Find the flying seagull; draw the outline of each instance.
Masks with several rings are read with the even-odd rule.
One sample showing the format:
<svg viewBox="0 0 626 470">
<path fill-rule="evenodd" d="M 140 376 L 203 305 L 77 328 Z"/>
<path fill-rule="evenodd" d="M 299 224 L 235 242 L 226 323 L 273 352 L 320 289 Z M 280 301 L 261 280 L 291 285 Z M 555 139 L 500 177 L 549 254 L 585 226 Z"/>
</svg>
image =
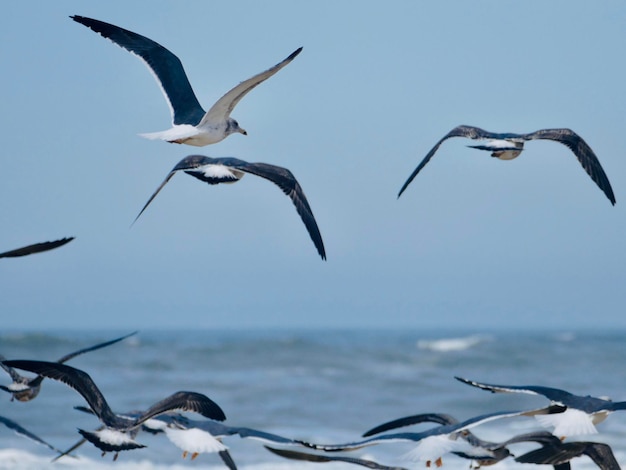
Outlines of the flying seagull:
<svg viewBox="0 0 626 470">
<path fill-rule="evenodd" d="M 457 436 L 466 441 L 471 447 L 464 450 L 451 451 L 455 455 L 475 462 L 477 467 L 493 465 L 512 455 L 507 446 L 515 443 L 532 441 L 541 442 L 552 439 L 557 439 L 553 434 L 546 431 L 539 431 L 516 436 L 504 442 L 491 442 L 479 438 L 469 430 L 465 430 Z M 456 425 L 460 422 L 450 415 L 441 413 L 425 413 L 405 417 L 384 423 L 364 433 L 362 437 L 367 437 L 398 428 L 429 422 L 445 425 Z M 566 408 L 554 405 L 547 408 L 527 412 L 526 416 L 540 415 L 563 412 Z"/>
<path fill-rule="evenodd" d="M 85 400 L 104 427 L 92 432 L 79 429 L 79 433 L 87 440 L 105 452 L 116 452 L 114 460 L 120 451 L 145 447 L 134 440 L 135 430 L 150 419 L 168 412 L 178 410 L 194 412 L 213 420 L 223 421 L 225 416 L 221 408 L 214 402 L 204 395 L 196 392 L 182 391 L 177 392 L 154 404 L 147 410 L 134 417 L 130 417 L 114 413 L 106 401 L 102 393 L 87 373 L 78 369 L 62 364 L 50 362 L 21 360 L 3 361 L 7 366 L 32 372 L 64 383 L 79 393 Z"/>
<path fill-rule="evenodd" d="M 0 253 L 0 258 L 6 258 L 19 257 L 42 252 L 54 249 L 64 245 L 75 239 L 72 237 L 67 237 L 69 238 L 64 238 L 54 241 L 43 242 L 30 245 L 20 248 Z"/>
<path fill-rule="evenodd" d="M 398 194 L 398 198 L 422 169 L 430 160 L 443 142 L 452 137 L 463 137 L 478 140 L 487 140 L 485 144 L 469 146 L 477 149 L 491 151 L 491 156 L 504 160 L 510 160 L 519 156 L 523 149 L 525 142 L 531 140 L 550 140 L 558 142 L 568 147 L 575 155 L 586 172 L 604 193 L 613 205 L 616 201 L 610 183 L 595 154 L 589 146 L 580 136 L 570 129 L 544 129 L 526 134 L 504 133 L 494 133 L 475 127 L 462 125 L 453 129 L 440 140 L 433 147 L 405 182 Z"/>
<path fill-rule="evenodd" d="M 620 467 L 609 445 L 602 443 L 595 442 L 577 441 L 564 443 L 558 437 L 551 435 L 538 436 L 538 433 L 530 433 L 530 438 L 517 441 L 522 443 L 522 440 L 539 442 L 543 446 L 538 449 L 533 450 L 515 458 L 516 461 L 522 463 L 530 463 L 546 465 L 553 465 L 555 470 L 570 470 L 570 460 L 583 455 L 587 455 L 602 470 L 620 470 Z M 521 439 L 525 436 L 519 436 Z"/>
<path fill-rule="evenodd" d="M 302 445 L 297 441 L 274 434 L 246 427 L 229 426 L 219 422 L 210 420 L 192 420 L 178 413 L 165 413 L 143 423 L 141 429 L 154 434 L 165 433 L 168 439 L 183 451 L 183 459 L 190 455 L 193 461 L 200 453 L 212 453 L 217 452 L 229 469 L 236 470 L 236 466 L 228 451 L 228 447 L 222 443 L 222 438 L 237 435 L 242 438 L 249 438 L 273 444 L 286 445 Z M 84 443 L 84 439 L 75 444 L 62 455 L 69 453 Z M 123 415 L 134 419 L 142 414 L 138 412 L 130 412 Z M 94 414 L 89 408 L 81 407 L 74 407 L 80 411 Z"/>
<path fill-rule="evenodd" d="M 13 382 L 9 386 L 0 385 L 0 389 L 12 394 L 11 400 L 15 399 L 22 402 L 29 401 L 33 399 L 39 394 L 44 376 L 39 375 L 34 378 L 23 377 L 12 368 L 0 362 L 0 366 L 9 374 Z M 121 341 L 138 333 L 136 331 L 127 335 L 70 353 L 60 358 L 56 363 L 63 363 L 79 355 L 106 347 Z M 0 361 L 4 361 L 4 357 L 0 355 Z"/>
<path fill-rule="evenodd" d="M 203 146 L 218 142 L 236 132 L 247 135 L 246 131 L 240 127 L 236 120 L 230 118 L 230 114 L 238 103 L 247 93 L 291 62 L 302 51 L 301 47 L 297 49 L 281 62 L 266 70 L 240 83 L 225 94 L 206 113 L 199 103 L 192 89 L 180 60 L 172 52 L 148 38 L 114 25 L 86 17 L 76 15 L 69 17 L 96 32 L 137 56 L 145 63 L 155 77 L 169 105 L 172 116 L 173 127 L 167 131 L 145 134 L 141 136 L 151 139 L 159 139 L 174 143 Z"/>
<path fill-rule="evenodd" d="M 442 464 L 442 456 L 449 452 L 464 451 L 468 445 L 462 437 L 467 430 L 487 422 L 508 417 L 527 416 L 543 413 L 551 413 L 551 409 L 541 409 L 543 410 L 503 412 L 497 412 L 478 416 L 459 423 L 446 424 L 418 433 L 410 432 L 385 434 L 346 444 L 332 445 L 324 445 L 314 444 L 303 441 L 297 441 L 308 447 L 329 452 L 356 450 L 366 446 L 388 442 L 416 442 L 417 446 L 406 455 L 409 459 L 414 460 L 425 461 L 428 468 L 433 461 L 439 468 Z"/>
<path fill-rule="evenodd" d="M 403 467 L 393 467 L 382 465 L 370 460 L 343 456 L 331 456 L 301 452 L 290 450 L 273 448 L 268 446 L 264 446 L 266 449 L 275 454 L 288 459 L 294 460 L 324 463 L 336 461 L 350 463 L 363 466 L 371 469 L 380 470 L 408 470 Z"/>
<path fill-rule="evenodd" d="M 51 450 L 60 454 L 62 453 L 61 451 L 37 436 L 26 429 L 14 421 L 10 419 L 0 415 L 0 423 L 4 424 L 8 428 L 13 430 L 16 434 L 21 435 L 47 447 Z"/>
<path fill-rule="evenodd" d="M 295 177 L 288 169 L 264 163 L 250 163 L 234 158 L 227 157 L 221 158 L 212 158 L 200 155 L 191 155 L 182 159 L 170 172 L 165 179 L 152 195 L 139 213 L 135 220 L 137 220 L 160 191 L 176 172 L 182 171 L 194 177 L 211 185 L 216 185 L 222 183 L 233 183 L 239 180 L 247 173 L 256 175 L 275 183 L 291 199 L 322 259 L 326 259 L 324 244 L 312 211 L 301 187 Z"/>
<path fill-rule="evenodd" d="M 561 413 L 534 416 L 542 425 L 547 427 L 554 426 L 553 433 L 559 437 L 586 434 L 593 434 L 597 433 L 596 425 L 603 421 L 611 412 L 626 409 L 626 401 L 614 402 L 597 397 L 576 395 L 560 389 L 534 385 L 522 386 L 498 385 L 482 383 L 459 377 L 454 377 L 461 382 L 494 393 L 523 393 L 535 395 L 542 395 L 550 400 L 551 404 L 566 407 L 565 411 Z"/>
</svg>

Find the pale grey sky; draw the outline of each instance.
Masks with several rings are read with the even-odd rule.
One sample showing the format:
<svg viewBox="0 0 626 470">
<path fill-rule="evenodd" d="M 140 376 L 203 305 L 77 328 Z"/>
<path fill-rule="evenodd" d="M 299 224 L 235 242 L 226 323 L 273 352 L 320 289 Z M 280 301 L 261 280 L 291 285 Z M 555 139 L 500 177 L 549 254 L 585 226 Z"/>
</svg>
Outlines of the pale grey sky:
<svg viewBox="0 0 626 470">
<path fill-rule="evenodd" d="M 72 235 L 77 240 L 52 252 L 0 261 L 1 308 L 4 328 L 114 327 L 118 328 L 304 326 L 433 327 L 625 327 L 626 146 L 624 142 L 626 5 L 622 2 L 553 1 L 309 2 L 239 2 L 175 1 L 92 2 L 69 0 L 60 2 L 28 1 L 6 3 L 0 20 L 3 151 L 0 217 L 0 251 Z M 291 64 L 247 95 L 231 115 L 249 132 L 201 149 L 146 140 L 136 134 L 168 129 L 170 112 L 153 77 L 137 58 L 68 18 L 75 14 L 97 18 L 148 36 L 179 55 L 202 106 L 207 107 L 235 84 L 280 61 L 300 45 L 305 49 Z M 496 161 L 461 138 L 448 140 L 398 201 L 395 197 L 402 184 L 436 141 L 460 123 L 498 132 L 527 132 L 550 127 L 568 127 L 579 133 L 595 151 L 613 186 L 618 204 L 613 208 L 564 145 L 534 140 L 514 162 Z M 181 158 L 192 153 L 270 163 L 290 168 L 304 189 L 325 242 L 328 260 L 321 261 L 290 201 L 273 184 L 250 175 L 237 184 L 210 187 L 184 174 L 176 175 L 132 228 L 130 224 L 155 188 Z"/>
</svg>

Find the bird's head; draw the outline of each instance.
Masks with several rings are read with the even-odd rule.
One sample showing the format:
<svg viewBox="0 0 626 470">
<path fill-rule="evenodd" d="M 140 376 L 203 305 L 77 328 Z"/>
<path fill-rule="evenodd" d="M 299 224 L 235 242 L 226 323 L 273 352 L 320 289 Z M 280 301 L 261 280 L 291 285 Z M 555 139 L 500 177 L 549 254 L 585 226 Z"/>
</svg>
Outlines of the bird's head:
<svg viewBox="0 0 626 470">
<path fill-rule="evenodd" d="M 228 119 L 226 130 L 226 134 L 229 135 L 237 132 L 243 134 L 243 135 L 247 135 L 247 131 L 239 126 L 238 122 L 235 120 L 231 118 Z"/>
</svg>

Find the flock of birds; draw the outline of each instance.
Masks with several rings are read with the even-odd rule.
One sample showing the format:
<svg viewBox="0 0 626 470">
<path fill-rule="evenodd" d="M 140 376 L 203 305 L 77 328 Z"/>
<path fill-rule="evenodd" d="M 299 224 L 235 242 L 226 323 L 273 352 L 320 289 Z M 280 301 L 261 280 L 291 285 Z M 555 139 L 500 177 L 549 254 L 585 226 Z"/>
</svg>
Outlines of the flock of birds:
<svg viewBox="0 0 626 470">
<path fill-rule="evenodd" d="M 196 97 L 179 58 L 166 48 L 151 39 L 115 25 L 87 17 L 75 15 L 72 19 L 115 43 L 141 59 L 154 76 L 170 108 L 173 126 L 165 131 L 141 134 L 145 138 L 200 147 L 219 142 L 234 133 L 248 134 L 230 115 L 241 99 L 254 88 L 286 66 L 300 54 L 302 46 L 276 65 L 243 81 L 223 95 L 208 111 L 204 110 Z M 175 173 L 182 171 L 210 185 L 237 182 L 247 173 L 262 177 L 274 183 L 291 199 L 307 230 L 320 257 L 325 261 L 326 253 L 321 234 L 311 208 L 301 187 L 294 175 L 286 168 L 265 163 L 251 163 L 232 157 L 213 158 L 201 155 L 188 155 L 174 167 L 152 195 L 137 216 L 136 221 Z M 523 150 L 525 142 L 532 140 L 551 140 L 567 146 L 575 155 L 583 168 L 614 206 L 616 201 L 610 182 L 597 157 L 589 145 L 575 132 L 567 128 L 545 129 L 525 134 L 491 132 L 472 126 L 460 125 L 448 132 L 428 153 L 408 178 L 398 193 L 398 198 L 433 156 L 444 141 L 453 137 L 462 137 L 482 141 L 477 145 L 469 145 L 473 148 L 490 152 L 491 156 L 503 160 L 510 160 L 519 156 Z M 35 253 L 60 246 L 71 239 L 64 239 L 57 242 L 45 242 L 2 253 L 0 257 L 14 257 Z"/>
<path fill-rule="evenodd" d="M 318 444 L 299 439 L 290 438 L 251 428 L 225 425 L 226 415 L 219 405 L 204 394 L 191 391 L 177 391 L 146 409 L 117 413 L 112 410 L 101 391 L 88 373 L 65 364 L 69 360 L 84 353 L 108 347 L 136 334 L 135 332 L 70 353 L 53 362 L 34 360 L 7 360 L 0 355 L 0 367 L 10 375 L 12 383 L 0 388 L 11 394 L 11 400 L 27 402 L 38 397 L 44 378 L 61 382 L 78 392 L 89 406 L 75 409 L 94 415 L 101 424 L 96 430 L 77 429 L 82 438 L 63 452 L 8 418 L 0 416 L 0 422 L 17 433 L 46 446 L 56 453 L 53 461 L 68 456 L 87 441 L 102 451 L 102 456 L 111 451 L 116 461 L 120 452 L 146 447 L 135 439 L 141 431 L 165 435 L 168 440 L 193 459 L 203 453 L 217 453 L 229 470 L 237 470 L 236 464 L 222 440 L 233 435 L 262 441 L 270 452 L 288 459 L 321 463 L 338 461 L 384 470 L 406 470 L 401 467 L 391 467 L 367 459 L 335 454 L 378 444 L 402 442 L 414 443 L 414 447 L 405 457 L 410 460 L 425 462 L 428 468 L 433 464 L 440 468 L 444 454 L 451 453 L 471 461 L 472 468 L 491 465 L 510 457 L 521 463 L 552 465 L 556 470 L 568 470 L 572 459 L 586 454 L 601 470 L 617 470 L 621 468 L 608 444 L 588 441 L 564 442 L 566 437 L 597 433 L 595 426 L 613 412 L 626 409 L 626 402 L 614 402 L 601 398 L 575 395 L 563 390 L 541 386 L 520 386 L 488 384 L 457 377 L 457 381 L 494 393 L 525 393 L 544 396 L 551 402 L 541 409 L 494 412 L 474 417 L 460 422 L 448 414 L 426 413 L 408 416 L 383 423 L 365 432 L 361 440 L 340 444 Z M 488 422 L 521 416 L 534 417 L 543 427 L 553 427 L 553 431 L 535 431 L 514 436 L 502 442 L 485 441 L 473 434 L 472 429 Z M 519 443 L 538 443 L 540 447 L 515 457 L 509 447 Z M 388 432 L 397 429 L 430 422 L 437 425 L 422 432 Z M 200 414 L 204 419 L 189 419 L 180 411 Z M 37 374 L 34 378 L 23 377 L 15 369 Z M 319 452 L 285 449 L 285 446 L 312 449 Z"/>
<path fill-rule="evenodd" d="M 115 453 L 145 447 L 135 440 L 139 432 L 162 433 L 175 445 L 194 458 L 201 453 L 217 452 L 229 469 L 237 468 L 222 439 L 233 435 L 260 440 L 270 445 L 295 446 L 316 450 L 317 453 L 268 447 L 273 453 L 286 458 L 314 462 L 342 461 L 376 469 L 400 469 L 379 464 L 373 461 L 335 454 L 377 444 L 412 441 L 416 446 L 409 456 L 440 466 L 442 456 L 450 452 L 471 460 L 477 466 L 490 465 L 513 455 L 508 447 L 521 442 L 540 443 L 540 448 L 516 457 L 517 462 L 553 465 L 555 469 L 568 469 L 572 458 L 587 454 L 601 469 L 612 470 L 620 468 L 609 446 L 593 442 L 563 442 L 564 437 L 597 432 L 594 425 L 613 411 L 626 409 L 626 402 L 612 402 L 598 398 L 577 396 L 561 390 L 538 386 L 514 386 L 492 385 L 456 378 L 466 384 L 493 392 L 513 392 L 538 394 L 550 399 L 550 406 L 537 410 L 489 413 L 460 422 L 448 415 L 432 413 L 410 416 L 387 422 L 364 433 L 363 439 L 344 444 L 316 444 L 244 427 L 234 427 L 223 424 L 226 416 L 219 406 L 203 394 L 186 391 L 174 393 L 143 411 L 116 413 L 109 406 L 103 394 L 87 373 L 64 363 L 79 354 L 110 346 L 137 332 L 66 355 L 55 362 L 1 359 L 0 364 L 13 381 L 10 385 L 0 387 L 18 401 L 30 401 L 39 394 L 42 381 L 47 378 L 63 382 L 81 395 L 90 407 L 80 409 L 96 416 L 101 425 L 95 431 L 79 430 L 82 439 L 66 451 L 60 451 L 8 418 L 0 416 L 0 422 L 19 433 L 47 446 L 58 454 L 55 459 L 69 455 L 87 440 L 102 451 Z M 231 114 L 238 102 L 251 90 L 286 66 L 300 54 L 302 48 L 297 49 L 276 65 L 240 83 L 225 94 L 205 112 L 195 95 L 180 61 L 172 52 L 150 39 L 112 24 L 81 16 L 71 18 L 140 58 L 154 75 L 170 107 L 173 126 L 168 130 L 142 135 L 147 138 L 200 147 L 219 142 L 234 133 L 247 134 Z M 235 158 L 215 158 L 194 154 L 185 157 L 172 169 L 148 200 L 137 216 L 136 221 L 175 174 L 181 171 L 211 185 L 237 182 L 247 173 L 262 177 L 274 183 L 291 199 L 320 257 L 326 259 L 324 243 L 311 208 L 299 183 L 288 169 L 265 163 L 251 163 Z M 504 160 L 515 159 L 523 151 L 525 142 L 532 140 L 552 140 L 567 146 L 577 158 L 583 168 L 614 206 L 616 201 L 610 182 L 592 149 L 579 135 L 568 129 L 545 129 L 527 134 L 493 133 L 475 127 L 462 125 L 453 129 L 436 143 L 401 187 L 398 198 L 448 138 L 461 137 L 482 141 L 469 147 L 490 152 L 491 156 Z M 470 430 L 486 422 L 517 416 L 535 416 L 542 425 L 554 427 L 554 432 L 539 431 L 513 437 L 499 444 L 478 439 Z M 39 243 L 0 253 L 0 258 L 24 256 L 60 247 L 74 239 L 65 238 L 57 241 Z M 438 425 L 423 432 L 387 432 L 395 429 L 428 422 Z M 193 420 L 181 415 L 180 410 L 201 415 L 205 419 Z M 22 377 L 15 369 L 38 374 L 33 378 Z"/>
</svg>

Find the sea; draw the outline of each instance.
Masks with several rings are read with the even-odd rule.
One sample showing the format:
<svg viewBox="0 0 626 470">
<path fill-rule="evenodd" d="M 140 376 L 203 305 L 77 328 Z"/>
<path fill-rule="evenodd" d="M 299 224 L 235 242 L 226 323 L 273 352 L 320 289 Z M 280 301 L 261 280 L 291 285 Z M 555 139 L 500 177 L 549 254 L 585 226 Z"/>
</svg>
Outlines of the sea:
<svg viewBox="0 0 626 470">
<path fill-rule="evenodd" d="M 227 417 L 226 424 L 248 427 L 292 438 L 327 444 L 355 441 L 370 428 L 387 421 L 420 413 L 447 413 L 460 420 L 491 412 L 536 409 L 549 403 L 544 397 L 525 394 L 494 394 L 460 383 L 454 376 L 490 383 L 509 385 L 543 385 L 575 392 L 626 401 L 626 331 L 499 331 L 323 329 L 231 330 L 145 330 L 119 343 L 72 359 L 68 364 L 87 372 L 98 386 L 115 412 L 144 409 L 174 392 L 184 390 L 203 393 L 220 405 Z M 181 451 L 161 435 L 139 434 L 136 439 L 147 447 L 120 453 L 117 460 L 86 443 L 73 456 L 50 463 L 56 453 L 0 425 L 0 469 L 20 470 L 61 469 L 173 470 L 226 468 L 217 454 L 201 454 L 195 459 L 183 459 Z M 97 419 L 73 409 L 86 404 L 78 393 L 60 382 L 45 379 L 39 396 L 31 402 L 10 401 L 10 395 L 0 391 L 0 415 L 16 422 L 59 449 L 66 449 L 80 439 L 77 429 L 96 430 Z M 122 330 L 98 331 L 6 331 L 0 334 L 0 353 L 9 359 L 55 360 L 72 351 L 130 333 Z M 316 463 L 287 460 L 268 452 L 260 441 L 233 436 L 223 439 L 239 469 L 251 470 L 318 468 L 334 470 L 362 468 L 345 462 Z M 341 454 L 412 469 L 425 468 L 424 463 L 406 459 L 414 444 L 391 442 Z M 619 462 L 626 463 L 626 412 L 617 411 L 598 426 L 598 434 L 576 437 L 610 444 Z M 535 418 L 515 417 L 486 423 L 471 430 L 480 438 L 501 442 L 515 435 L 541 429 Z M 469 469 L 471 462 L 454 455 L 444 455 L 443 469 Z M 495 465 L 493 470 L 532 468 L 509 458 Z M 587 456 L 572 460 L 573 470 L 597 468 Z M 510 447 L 517 456 L 538 446 L 524 443 Z M 421 424 L 401 431 L 422 431 L 435 425 Z M 8 375 L 0 378 L 0 384 L 9 385 Z"/>
</svg>

